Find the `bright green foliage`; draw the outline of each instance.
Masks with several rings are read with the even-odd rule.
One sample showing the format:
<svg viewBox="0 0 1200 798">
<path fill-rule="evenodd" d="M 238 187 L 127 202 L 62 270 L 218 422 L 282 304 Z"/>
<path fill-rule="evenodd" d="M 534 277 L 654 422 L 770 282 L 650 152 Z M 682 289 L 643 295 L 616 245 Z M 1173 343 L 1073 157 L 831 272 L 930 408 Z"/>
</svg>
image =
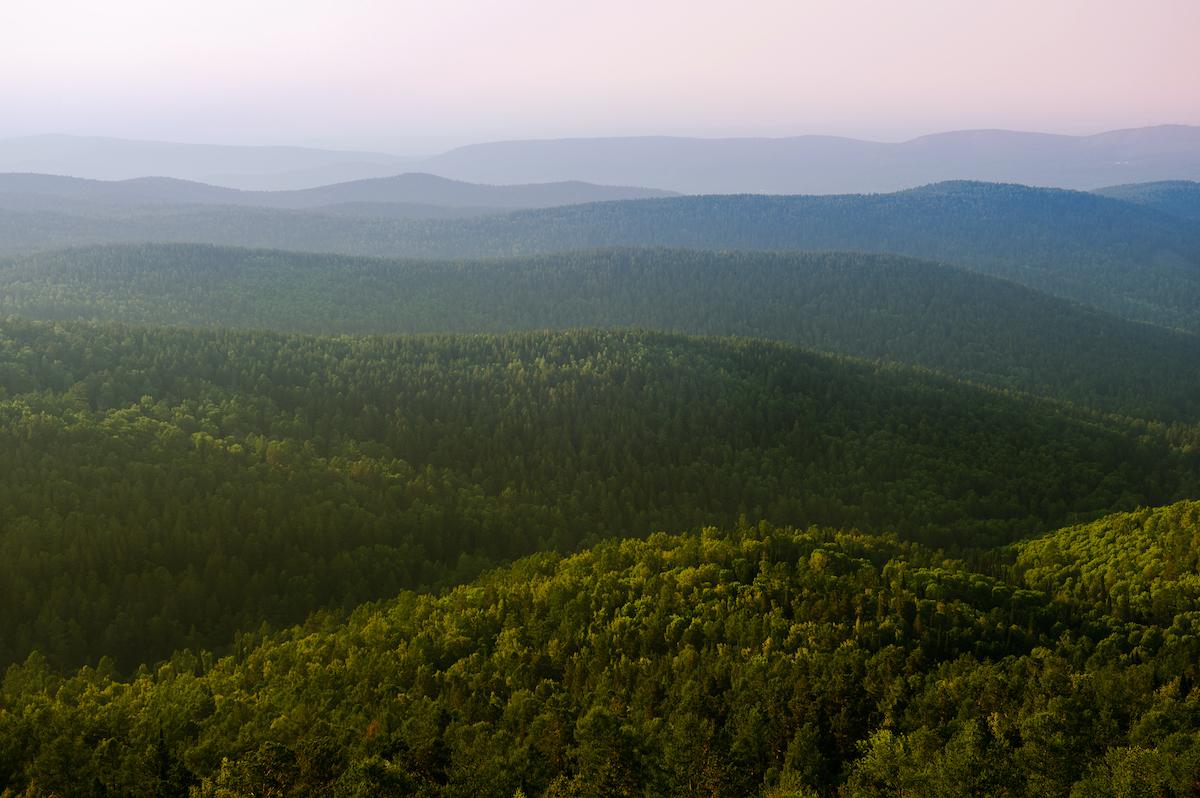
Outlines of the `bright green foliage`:
<svg viewBox="0 0 1200 798">
<path fill-rule="evenodd" d="M 1158 510 L 1111 516 L 1101 521 L 1061 531 L 1052 537 L 1020 544 L 1016 567 L 1023 580 L 1046 591 L 1058 590 L 1061 598 L 1092 608 L 1092 614 L 1129 623 L 1136 629 L 1149 624 L 1164 626 L 1179 614 L 1197 608 L 1200 597 L 1200 505 L 1182 504 Z"/>
<path fill-rule="evenodd" d="M 751 520 L 903 530 L 908 537 L 957 550 L 1003 542 L 1047 526 L 1197 493 L 1195 456 L 1174 451 L 1160 435 L 1046 403 L 1013 398 L 913 372 L 841 362 L 779 345 L 694 339 L 658 334 L 588 332 L 464 337 L 334 338 L 11 322 L 0 329 L 0 592 L 0 660 L 20 660 L 35 648 L 57 665 L 74 665 L 108 655 L 123 669 L 163 657 L 179 646 L 221 648 L 240 630 L 296 622 L 320 607 L 348 608 L 411 587 L 462 581 L 487 566 L 542 549 L 568 551 L 596 539 Z"/>
<path fill-rule="evenodd" d="M 1190 577 L 1169 572 L 1178 553 L 1195 560 L 1199 506 L 1195 502 L 1105 519 L 1022 544 L 1008 576 L 991 576 L 892 536 L 761 525 L 603 544 L 566 559 L 545 552 L 438 596 L 409 594 L 358 610 L 344 624 L 321 616 L 214 663 L 184 653 L 125 682 L 101 667 L 60 678 L 35 659 L 9 671 L 0 694 L 0 775 L 14 795 L 81 794 L 79 784 L 99 795 L 248 795 L 765 795 L 964 795 L 1182 796 L 1195 794 L 1200 763 L 1200 615 L 1194 607 L 1142 623 L 1139 634 L 1076 588 L 1078 569 L 1100 568 L 1151 595 Z M 1127 543 L 1107 557 L 1101 544 L 1119 529 Z"/>
<path fill-rule="evenodd" d="M 917 365 L 1000 387 L 1034 392 L 1107 411 L 1166 421 L 1200 420 L 1200 338 L 1122 320 L 1005 282 L 947 266 L 890 256 L 696 252 L 660 250 L 621 250 L 463 263 L 397 261 L 192 246 L 137 246 L 96 248 L 29 257 L 0 272 L 0 311 L 53 320 L 83 319 L 148 324 L 252 328 L 314 333 L 493 332 L 584 327 L 637 327 L 697 334 L 763 337 L 839 353 Z"/>
</svg>

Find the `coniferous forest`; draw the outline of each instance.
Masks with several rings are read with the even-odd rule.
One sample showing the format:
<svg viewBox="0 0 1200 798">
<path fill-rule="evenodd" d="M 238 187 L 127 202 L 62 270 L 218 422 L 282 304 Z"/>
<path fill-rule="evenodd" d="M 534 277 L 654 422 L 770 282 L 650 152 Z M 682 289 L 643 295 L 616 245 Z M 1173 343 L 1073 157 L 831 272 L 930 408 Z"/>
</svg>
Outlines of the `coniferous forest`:
<svg viewBox="0 0 1200 798">
<path fill-rule="evenodd" d="M 453 207 L 413 220 L 411 204 L 325 209 L 103 200 L 101 193 L 28 205 L 7 194 L 0 216 L 0 364 L 0 797 L 515 796 L 1200 796 L 1200 253 L 1188 184 L 1119 186 L 1099 194 L 956 182 L 891 195 L 662 197 L 512 210 Z"/>
</svg>

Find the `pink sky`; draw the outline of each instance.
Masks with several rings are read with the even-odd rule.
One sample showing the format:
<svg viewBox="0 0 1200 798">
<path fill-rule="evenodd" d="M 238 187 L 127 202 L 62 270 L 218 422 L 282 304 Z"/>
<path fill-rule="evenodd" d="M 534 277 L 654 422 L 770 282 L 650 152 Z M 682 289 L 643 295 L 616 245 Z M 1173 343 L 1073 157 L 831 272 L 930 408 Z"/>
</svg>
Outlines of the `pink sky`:
<svg viewBox="0 0 1200 798">
<path fill-rule="evenodd" d="M 1160 123 L 1200 124 L 1200 0 L 878 0 L 780 1 L 644 0 L 425 0 L 107 0 L 3 0 L 0 14 L 0 137 L 53 132 L 212 142 L 332 144 L 420 152 L 478 140 L 591 135 L 789 135 L 819 132 L 895 141 L 940 130 L 982 127 L 1081 133 Z"/>
</svg>

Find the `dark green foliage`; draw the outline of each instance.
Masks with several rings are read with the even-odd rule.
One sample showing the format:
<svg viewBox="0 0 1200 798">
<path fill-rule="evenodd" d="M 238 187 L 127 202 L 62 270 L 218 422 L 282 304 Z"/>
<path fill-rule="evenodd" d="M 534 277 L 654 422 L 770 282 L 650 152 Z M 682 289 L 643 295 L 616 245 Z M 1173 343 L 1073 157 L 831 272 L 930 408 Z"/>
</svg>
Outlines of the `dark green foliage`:
<svg viewBox="0 0 1200 798">
<path fill-rule="evenodd" d="M 601 246 L 660 246 L 724 250 L 798 250 L 887 252 L 945 261 L 1014 281 L 1050 294 L 1081 301 L 1124 317 L 1200 332 L 1200 234 L 1192 222 L 1133 204 L 1088 193 L 999 184 L 952 182 L 892 194 L 825 196 L 697 196 L 609 202 L 527 211 L 474 219 L 406 220 L 337 217 L 313 213 L 244 208 L 172 206 L 105 218 L 47 212 L 0 212 L 0 239 L 8 252 L 83 244 L 140 241 L 196 242 L 353 254 L 449 258 L 516 255 L 585 249 Z"/>
<path fill-rule="evenodd" d="M 467 578 L 486 565 L 542 549 L 568 550 L 595 539 L 750 519 L 902 530 L 917 540 L 958 549 L 1000 542 L 1054 524 L 1197 493 L 1195 455 L 1172 450 L 1160 429 L 1104 420 L 1063 406 L 1004 395 L 898 369 L 842 362 L 774 344 L 691 339 L 661 334 L 587 332 L 464 337 L 332 338 L 9 321 L 0 328 L 0 659 L 12 662 L 35 648 L 60 665 L 111 655 L 122 669 L 164 656 L 179 646 L 221 647 L 240 629 L 297 621 L 318 607 L 348 607 L 413 586 Z"/>
<path fill-rule="evenodd" d="M 1151 618 L 1121 619 L 1072 575 L 1093 570 L 1153 600 L 1193 590 L 1196 572 L 1171 571 L 1197 562 L 1200 504 L 1188 503 L 1071 528 L 1022 545 L 988 574 L 889 535 L 753 526 L 603 544 L 566 560 L 545 552 L 439 596 L 404 594 L 385 604 L 361 608 L 343 624 L 321 616 L 213 664 L 184 653 L 125 682 L 98 668 L 59 678 L 36 659 L 10 669 L 0 692 L 0 777 L 16 796 L 79 794 L 78 785 L 94 784 L 96 794 L 155 795 L 194 781 L 196 795 L 412 795 L 495 796 L 679 795 L 1188 796 L 1200 786 L 1200 617 L 1193 603 Z M 1114 529 L 1127 541 L 1108 555 Z"/>
<path fill-rule="evenodd" d="M 747 253 L 720 254 L 672 250 L 621 250 L 459 263 L 398 261 L 177 245 L 143 245 L 76 250 L 30 257 L 0 271 L 0 311 L 56 320 L 80 319 L 197 326 L 259 328 L 316 333 L 491 332 L 525 329 L 632 326 L 697 334 L 764 337 L 840 353 L 920 365 L 979 382 L 1051 396 L 1106 411 L 1168 421 L 1200 419 L 1200 339 L 1112 317 L 1002 281 L 946 266 L 889 256 Z"/>
</svg>

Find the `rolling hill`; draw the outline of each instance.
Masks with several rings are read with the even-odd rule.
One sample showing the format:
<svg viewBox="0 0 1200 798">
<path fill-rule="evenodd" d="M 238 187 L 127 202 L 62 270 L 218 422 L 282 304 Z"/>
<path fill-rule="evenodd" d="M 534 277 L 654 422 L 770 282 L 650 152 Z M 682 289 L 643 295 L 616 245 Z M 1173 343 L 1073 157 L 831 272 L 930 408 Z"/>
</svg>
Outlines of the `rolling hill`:
<svg viewBox="0 0 1200 798">
<path fill-rule="evenodd" d="M 8 673 L 0 693 L 0 778 L 13 789 L 65 793 L 81 782 L 115 794 L 224 796 L 237 794 L 486 796 L 759 795 L 769 798 L 826 795 L 1188 795 L 1200 764 L 1195 580 L 1200 504 L 1186 502 L 1051 533 L 1020 547 L 1015 565 L 998 576 L 884 535 L 755 525 L 599 545 L 569 558 L 541 554 L 441 595 L 408 595 L 359 609 L 345 622 L 325 616 L 272 636 L 242 639 L 237 654 L 218 661 L 183 651 L 158 668 L 124 681 L 103 666 L 60 677 L 35 658 Z M 1121 549 L 1105 551 L 1116 529 Z"/>
<path fill-rule="evenodd" d="M 513 184 L 574 181 L 654 187 L 686 193 L 834 194 L 895 191 L 946 180 L 975 180 L 1080 189 L 1163 180 L 1200 179 L 1200 127 L 1167 125 L 1076 136 L 997 130 L 947 131 L 892 144 L 828 136 L 706 139 L 658 136 L 489 142 L 462 147 L 425 159 L 372 152 L 337 151 L 295 147 L 217 146 L 54 135 L 0 140 L 0 172 L 38 172 L 107 180 L 162 176 L 252 190 L 291 190 L 417 171 L 474 183 Z"/>
<path fill-rule="evenodd" d="M 91 180 L 42 174 L 0 173 L 0 206 L 15 210 L 34 209 L 56 210 L 56 200 L 67 201 L 66 208 L 85 207 L 95 213 L 126 213 L 145 205 L 215 205 L 294 209 L 319 209 L 325 207 L 388 206 L 396 203 L 405 206 L 468 209 L 477 213 L 602 201 L 670 196 L 670 192 L 572 182 L 503 186 L 470 184 L 425 174 L 411 173 L 289 191 L 244 191 L 171 178 L 149 177 L 118 181 Z"/>
<path fill-rule="evenodd" d="M 34 172 L 103 180 L 119 180 L 155 176 L 214 183 L 234 187 L 273 190 L 299 188 L 397 173 L 406 169 L 413 159 L 377 152 L 341 151 L 289 146 L 234 146 L 133 140 L 105 137 L 58 135 L 40 135 L 0 140 L 0 172 Z"/>
<path fill-rule="evenodd" d="M 138 242 L 0 259 L 0 788 L 6 796 L 477 796 L 748 795 L 1190 795 L 1200 764 L 1200 583 L 1200 466 L 1197 230 L 1153 186 L 1126 198 L 959 182 L 883 196 L 702 196 L 602 202 L 481 217 L 413 219 L 389 181 L 338 188 L 332 206 L 274 208 L 228 204 L 224 189 L 155 180 L 101 186 L 65 181 L 82 195 L 0 195 L 0 242 L 8 252 L 95 241 Z M 213 192 L 204 205 L 144 199 L 157 192 Z M 470 189 L 435 179 L 422 190 L 471 198 Z M 272 251 L 146 241 L 271 244 Z M 378 259 L 338 253 L 437 255 L 445 260 Z M 142 199 L 85 196 L 90 190 L 142 192 Z M 479 210 L 438 205 L 444 217 Z"/>
<path fill-rule="evenodd" d="M 475 218 L 417 220 L 346 217 L 315 212 L 221 206 L 168 206 L 100 218 L 64 212 L 0 211 L 0 244 L 7 253 L 108 242 L 194 242 L 318 252 L 436 258 L 491 257 L 568 251 L 607 246 L 642 246 L 724 250 L 885 252 L 947 262 L 1012 281 L 1052 295 L 1087 303 L 1121 317 L 1200 332 L 1200 233 L 1191 222 L 1152 209 L 1089 193 L 981 183 L 947 183 L 887 195 L 807 196 L 687 196 L 574 205 Z"/>
<path fill-rule="evenodd" d="M 351 338 L 8 321 L 0 325 L 0 625 L 0 662 L 20 661 L 34 649 L 60 667 L 108 658 L 125 670 L 181 648 L 222 649 L 240 631 L 300 621 L 318 608 L 347 608 L 412 587 L 459 582 L 494 564 L 540 550 L 568 551 L 597 539 L 762 520 L 889 530 L 957 552 L 1002 543 L 1046 527 L 1200 493 L 1196 456 L 1173 448 L 1161 430 L 1103 418 L 1059 404 L 1005 395 L 902 369 L 850 363 L 777 344 L 639 333 L 583 332 L 462 336 Z"/>
<path fill-rule="evenodd" d="M 939 133 L 895 144 L 825 136 L 710 139 L 659 137 L 505 141 L 461 147 L 422 162 L 421 169 L 461 180 L 507 183 L 573 179 L 655 186 L 687 193 L 835 194 L 894 191 L 945 180 L 975 180 L 1090 190 L 1111 184 L 1200 178 L 1200 127 L 1167 125 L 1082 136 L 1070 136 L 995 130 L 973 130 Z"/>
<path fill-rule="evenodd" d="M 1128 184 L 1097 189 L 1095 193 L 1105 196 L 1141 205 L 1193 221 L 1200 221 L 1200 182 L 1185 180 L 1176 180 L 1150 183 Z"/>
<path fill-rule="evenodd" d="M 0 312 L 50 320 L 86 320 L 334 334 L 461 332 L 634 327 L 694 334 L 767 338 L 827 351 L 936 369 L 968 380 L 1056 397 L 1101 410 L 1169 421 L 1200 421 L 1200 338 L 1114 317 L 1004 281 L 949 266 L 886 255 L 726 253 L 662 250 L 611 250 L 499 260 L 445 262 L 399 261 L 186 245 L 141 245 L 91 248 L 31 256 L 0 266 Z"/>
</svg>

